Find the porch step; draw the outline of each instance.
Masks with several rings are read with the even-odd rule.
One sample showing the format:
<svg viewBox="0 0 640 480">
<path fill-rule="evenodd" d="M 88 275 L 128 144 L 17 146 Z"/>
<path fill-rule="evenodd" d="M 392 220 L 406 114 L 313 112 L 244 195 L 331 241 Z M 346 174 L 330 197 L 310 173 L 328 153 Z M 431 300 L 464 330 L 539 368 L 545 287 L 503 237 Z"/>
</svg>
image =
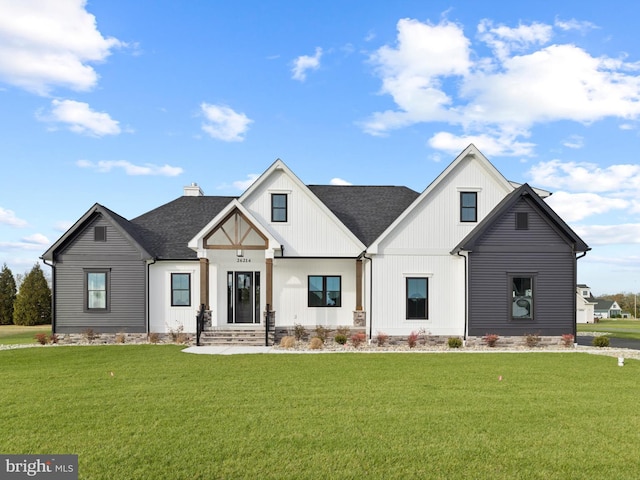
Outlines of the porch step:
<svg viewBox="0 0 640 480">
<path fill-rule="evenodd" d="M 204 346 L 231 346 L 235 345 L 254 346 L 265 346 L 265 332 L 263 328 L 257 329 L 229 329 L 210 331 L 203 331 L 200 338 L 200 344 Z M 273 345 L 274 341 L 274 333 L 272 330 L 269 334 L 269 345 Z"/>
</svg>

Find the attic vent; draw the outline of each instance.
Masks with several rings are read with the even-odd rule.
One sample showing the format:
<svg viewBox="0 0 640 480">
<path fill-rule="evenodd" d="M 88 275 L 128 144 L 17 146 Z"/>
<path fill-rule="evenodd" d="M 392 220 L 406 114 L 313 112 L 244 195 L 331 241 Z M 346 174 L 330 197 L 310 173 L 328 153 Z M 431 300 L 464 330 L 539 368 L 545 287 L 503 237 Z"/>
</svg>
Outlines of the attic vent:
<svg viewBox="0 0 640 480">
<path fill-rule="evenodd" d="M 106 226 L 97 226 L 95 227 L 94 228 L 94 241 L 98 242 L 105 242 L 106 240 Z"/>
<path fill-rule="evenodd" d="M 528 212 L 516 212 L 516 229 L 519 230 L 527 230 L 528 228 Z"/>
</svg>

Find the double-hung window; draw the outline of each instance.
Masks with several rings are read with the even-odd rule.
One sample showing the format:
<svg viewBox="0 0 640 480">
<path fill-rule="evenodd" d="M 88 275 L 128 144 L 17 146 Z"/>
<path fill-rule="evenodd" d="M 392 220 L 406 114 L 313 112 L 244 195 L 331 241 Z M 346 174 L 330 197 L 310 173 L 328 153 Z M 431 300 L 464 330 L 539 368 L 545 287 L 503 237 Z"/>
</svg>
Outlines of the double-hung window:
<svg viewBox="0 0 640 480">
<path fill-rule="evenodd" d="M 171 306 L 191 306 L 191 296 L 190 273 L 171 273 Z"/>
<path fill-rule="evenodd" d="M 341 276 L 308 276 L 308 307 L 341 307 Z"/>
<path fill-rule="evenodd" d="M 277 193 L 273 193 L 271 196 L 271 222 L 288 222 L 288 201 L 287 194 Z"/>
<path fill-rule="evenodd" d="M 84 283 L 85 287 L 84 298 L 85 298 L 84 307 L 85 311 L 92 312 L 102 312 L 109 311 L 110 307 L 109 296 L 110 285 L 109 270 L 104 270 L 92 269 L 84 271 Z"/>
<path fill-rule="evenodd" d="M 406 319 L 428 319 L 428 278 L 422 277 L 406 277 Z"/>
<path fill-rule="evenodd" d="M 477 222 L 477 192 L 460 192 L 460 222 Z"/>
</svg>

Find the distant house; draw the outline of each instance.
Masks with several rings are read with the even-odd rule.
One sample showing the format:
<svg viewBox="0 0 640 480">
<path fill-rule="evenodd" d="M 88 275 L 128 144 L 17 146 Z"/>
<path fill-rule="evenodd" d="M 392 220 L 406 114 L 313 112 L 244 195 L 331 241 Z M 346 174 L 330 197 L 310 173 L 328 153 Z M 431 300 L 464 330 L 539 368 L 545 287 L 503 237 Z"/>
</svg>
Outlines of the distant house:
<svg viewBox="0 0 640 480">
<path fill-rule="evenodd" d="M 282 334 L 299 324 L 308 328 L 348 326 L 363 329 L 370 338 L 381 332 L 400 337 L 422 329 L 435 336 L 479 337 L 489 333 L 513 337 L 533 332 L 552 337 L 576 331 L 576 261 L 590 249 L 542 199 L 550 193 L 510 182 L 471 144 L 421 193 L 398 186 L 324 186 L 304 184 L 281 160 L 277 160 L 239 197 L 205 196 L 197 184 L 185 187 L 183 196 L 129 221 L 99 203 L 91 207 L 42 257 L 51 268 L 54 285 L 53 330 L 57 333 L 77 333 L 91 327 L 95 332 L 167 333 L 176 328 L 195 333 L 197 308 L 203 304 L 211 313 L 210 329 L 218 331 L 229 329 L 264 329 L 266 311 L 275 319 L 275 329 Z"/>
<path fill-rule="evenodd" d="M 596 318 L 616 318 L 622 316 L 622 311 L 619 305 L 614 301 L 603 299 L 597 299 L 597 303 L 594 308 Z"/>
<path fill-rule="evenodd" d="M 595 312 L 594 308 L 598 301 L 592 295 L 590 287 L 584 284 L 578 284 L 576 290 L 576 323 L 594 323 L 595 316 Z"/>
</svg>

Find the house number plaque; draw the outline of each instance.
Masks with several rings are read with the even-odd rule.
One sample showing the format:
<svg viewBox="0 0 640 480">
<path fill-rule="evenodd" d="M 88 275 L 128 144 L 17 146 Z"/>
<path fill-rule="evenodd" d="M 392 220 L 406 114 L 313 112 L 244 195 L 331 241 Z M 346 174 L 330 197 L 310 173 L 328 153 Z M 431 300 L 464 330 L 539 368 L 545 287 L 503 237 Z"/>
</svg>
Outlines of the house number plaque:
<svg viewBox="0 0 640 480">
<path fill-rule="evenodd" d="M 237 258 L 237 263 L 251 263 L 251 259 L 247 258 Z"/>
</svg>

